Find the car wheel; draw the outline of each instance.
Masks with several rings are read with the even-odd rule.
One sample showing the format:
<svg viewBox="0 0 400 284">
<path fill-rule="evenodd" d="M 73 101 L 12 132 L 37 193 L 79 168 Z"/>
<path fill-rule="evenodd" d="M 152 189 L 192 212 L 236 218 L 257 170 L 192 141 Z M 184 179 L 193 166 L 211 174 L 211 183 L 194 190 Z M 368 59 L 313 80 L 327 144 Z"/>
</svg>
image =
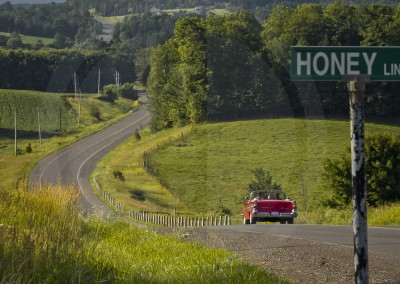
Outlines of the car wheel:
<svg viewBox="0 0 400 284">
<path fill-rule="evenodd" d="M 243 222 L 245 225 L 250 224 L 250 219 L 245 219 L 247 218 L 243 217 Z"/>
<path fill-rule="evenodd" d="M 250 220 L 250 224 L 256 224 L 256 219 L 254 219 L 252 214 L 250 214 L 250 218 L 249 222 Z"/>
<path fill-rule="evenodd" d="M 293 218 L 289 218 L 287 221 L 288 224 L 294 224 L 294 219 Z"/>
</svg>

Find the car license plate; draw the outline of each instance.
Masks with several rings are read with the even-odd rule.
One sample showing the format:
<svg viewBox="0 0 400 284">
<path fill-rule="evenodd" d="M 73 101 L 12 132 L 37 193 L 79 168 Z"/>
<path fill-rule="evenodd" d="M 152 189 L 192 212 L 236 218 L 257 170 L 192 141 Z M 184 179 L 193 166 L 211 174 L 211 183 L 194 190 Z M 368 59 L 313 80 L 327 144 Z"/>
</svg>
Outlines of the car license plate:
<svg viewBox="0 0 400 284">
<path fill-rule="evenodd" d="M 278 212 L 271 212 L 271 216 L 274 217 L 279 217 L 280 215 L 280 213 Z"/>
</svg>

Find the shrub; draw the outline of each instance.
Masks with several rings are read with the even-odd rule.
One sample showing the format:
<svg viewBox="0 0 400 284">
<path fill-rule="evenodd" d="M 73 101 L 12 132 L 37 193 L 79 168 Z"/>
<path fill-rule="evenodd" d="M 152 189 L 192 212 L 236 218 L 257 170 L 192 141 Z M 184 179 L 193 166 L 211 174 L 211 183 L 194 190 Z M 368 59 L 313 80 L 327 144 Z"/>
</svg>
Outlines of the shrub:
<svg viewBox="0 0 400 284">
<path fill-rule="evenodd" d="M 119 180 L 124 182 L 125 180 L 124 176 L 122 172 L 118 170 L 119 171 L 113 171 L 113 174 L 114 178 L 119 179 Z"/>
<path fill-rule="evenodd" d="M 137 100 L 138 98 L 138 92 L 133 88 L 133 84 L 131 83 L 125 83 L 119 86 L 118 87 L 118 95 L 122 97 L 123 98 L 134 100 Z"/>
<path fill-rule="evenodd" d="M 33 151 L 31 144 L 32 143 L 28 143 L 28 144 L 25 148 L 25 153 L 32 153 Z"/>
<path fill-rule="evenodd" d="M 366 136 L 365 145 L 366 160 L 365 164 L 367 180 L 367 201 L 370 206 L 376 206 L 390 202 L 394 202 L 400 200 L 400 140 L 396 135 L 379 133 Z M 324 170 L 323 174 L 324 186 L 333 192 L 331 199 L 326 201 L 326 205 L 330 205 L 331 207 L 344 206 L 350 204 L 352 197 L 351 155 L 349 147 L 346 152 L 337 159 L 329 159 L 324 162 Z"/>
<path fill-rule="evenodd" d="M 144 192 L 141 190 L 135 189 L 133 189 L 129 191 L 131 195 L 131 198 L 141 201 L 145 201 Z"/>
<path fill-rule="evenodd" d="M 111 84 L 103 87 L 102 93 L 99 98 L 101 100 L 106 101 L 113 102 L 117 99 L 118 95 L 118 86 Z"/>
</svg>

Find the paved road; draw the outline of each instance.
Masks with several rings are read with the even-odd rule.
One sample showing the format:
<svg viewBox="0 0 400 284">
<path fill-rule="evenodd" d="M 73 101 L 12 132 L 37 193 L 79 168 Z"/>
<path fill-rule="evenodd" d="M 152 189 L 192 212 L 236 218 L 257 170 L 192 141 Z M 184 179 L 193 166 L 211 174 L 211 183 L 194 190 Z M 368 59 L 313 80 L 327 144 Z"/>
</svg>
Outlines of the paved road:
<svg viewBox="0 0 400 284">
<path fill-rule="evenodd" d="M 101 212 L 105 216 L 111 215 L 113 211 L 108 207 L 94 194 L 89 182 L 90 175 L 98 161 L 111 150 L 135 133 L 137 129 L 147 126 L 150 120 L 150 116 L 147 110 L 146 103 L 140 109 L 124 119 L 108 127 L 102 131 L 79 141 L 62 150 L 51 154 L 39 162 L 33 170 L 30 176 L 29 181 L 30 186 L 34 184 L 59 184 L 66 185 L 75 184 L 80 190 L 82 197 L 82 205 L 88 214 Z M 141 100 L 145 102 L 146 96 L 141 95 Z"/>
<path fill-rule="evenodd" d="M 301 225 L 295 224 L 293 225 L 257 224 L 255 225 L 242 225 L 227 227 L 216 227 L 213 229 L 229 229 L 241 232 L 266 233 L 285 237 L 289 236 L 293 238 L 313 240 L 345 247 L 353 248 L 353 233 L 352 226 L 331 226 L 309 225 Z M 369 252 L 375 252 L 400 259 L 400 227 L 377 227 L 369 226 L 368 231 Z"/>
</svg>

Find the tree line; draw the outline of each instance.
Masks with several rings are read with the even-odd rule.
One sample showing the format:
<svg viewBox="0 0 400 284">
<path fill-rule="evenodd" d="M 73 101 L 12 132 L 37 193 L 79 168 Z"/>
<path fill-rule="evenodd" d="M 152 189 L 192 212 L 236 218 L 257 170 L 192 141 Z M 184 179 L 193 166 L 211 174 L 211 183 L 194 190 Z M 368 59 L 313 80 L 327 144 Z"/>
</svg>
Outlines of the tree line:
<svg viewBox="0 0 400 284">
<path fill-rule="evenodd" d="M 155 48 L 151 58 L 151 70 L 148 81 L 148 88 L 153 118 L 152 127 L 156 129 L 202 121 L 259 117 L 282 116 L 348 115 L 348 102 L 345 84 L 334 82 L 292 82 L 289 76 L 290 56 L 290 46 L 298 45 L 321 46 L 360 46 L 400 45 L 400 7 L 378 4 L 367 6 L 363 5 L 347 4 L 339 0 L 326 6 L 319 4 L 305 4 L 292 8 L 284 6 L 277 6 L 262 24 L 249 12 L 241 11 L 225 16 L 210 15 L 206 18 L 188 17 L 178 20 L 174 30 L 174 36 L 162 45 Z M 369 84 L 365 99 L 367 115 L 394 117 L 398 116 L 400 103 L 397 91 L 400 87 L 399 83 L 376 83 Z"/>
<path fill-rule="evenodd" d="M 105 16 L 118 16 L 130 14 L 137 14 L 149 12 L 152 7 L 155 7 L 161 9 L 179 9 L 194 8 L 198 6 L 212 7 L 222 9 L 226 9 L 230 11 L 241 10 L 246 10 L 252 12 L 262 19 L 271 12 L 272 9 L 278 5 L 283 5 L 289 7 L 296 7 L 301 4 L 308 3 L 327 5 L 331 3 L 331 0 L 249 0 L 245 1 L 241 0 L 169 0 L 165 1 L 153 0 L 110 0 L 106 1 L 102 0 L 89 0 L 85 1 L 75 0 L 67 0 L 67 4 L 78 9 L 86 9 L 84 10 L 95 9 L 98 14 Z M 361 4 L 384 3 L 390 5 L 398 5 L 398 0 L 349 0 L 345 2 L 356 4 Z"/>
<path fill-rule="evenodd" d="M 0 50 L 0 64 L 2 67 L 0 70 L 0 89 L 12 89 L 46 91 L 53 92 L 74 92 L 73 74 L 76 73 L 78 81 L 78 86 L 82 92 L 97 92 L 98 88 L 98 74 L 100 69 L 101 77 L 101 86 L 111 84 L 115 82 L 115 70 L 120 73 L 120 82 L 134 82 L 136 79 L 132 54 L 126 54 L 113 51 L 89 51 L 67 50 L 41 50 L 37 51 L 20 49 L 18 50 Z"/>
<path fill-rule="evenodd" d="M 6 2 L 0 5 L 0 31 L 11 33 L 16 32 L 22 34 L 43 37 L 54 38 L 57 34 L 66 37 L 70 40 L 80 42 L 94 34 L 101 33 L 101 25 L 94 21 L 88 10 L 78 9 L 64 3 L 53 3 L 45 5 L 13 6 L 10 2 Z"/>
</svg>

